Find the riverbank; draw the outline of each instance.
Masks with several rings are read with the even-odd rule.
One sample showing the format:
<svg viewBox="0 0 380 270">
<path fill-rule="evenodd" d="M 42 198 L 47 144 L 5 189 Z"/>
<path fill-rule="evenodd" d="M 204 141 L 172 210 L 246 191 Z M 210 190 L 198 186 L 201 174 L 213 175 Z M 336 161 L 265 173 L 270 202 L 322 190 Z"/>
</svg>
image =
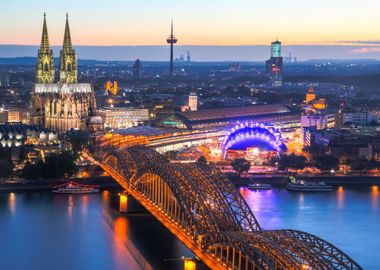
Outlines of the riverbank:
<svg viewBox="0 0 380 270">
<path fill-rule="evenodd" d="M 120 188 L 120 185 L 110 177 L 96 177 L 94 178 L 90 178 L 68 179 L 60 179 L 38 180 L 24 180 L 20 179 L 13 181 L 6 181 L 0 182 L 0 192 L 4 192 L 27 191 L 38 191 L 51 190 L 55 186 L 69 181 L 73 181 L 84 184 L 90 185 L 94 185 L 99 186 L 100 189 L 113 188 Z"/>
<path fill-rule="evenodd" d="M 380 185 L 380 176 L 362 175 L 319 175 L 315 176 L 305 175 L 297 175 L 296 178 L 301 179 L 305 181 L 318 182 L 322 181 L 328 184 L 333 185 Z M 247 185 L 248 181 L 254 181 L 260 183 L 266 183 L 278 186 L 285 186 L 288 181 L 288 176 L 284 175 L 255 175 L 248 178 L 240 178 L 237 176 L 229 176 L 230 180 L 237 186 L 242 186 Z"/>
<path fill-rule="evenodd" d="M 13 181 L 0 181 L 0 192 L 29 191 L 50 190 L 55 186 L 69 181 L 73 181 L 89 185 L 95 185 L 100 187 L 100 189 L 115 188 L 121 188 L 119 184 L 110 177 L 105 177 L 100 177 L 71 179 L 67 180 L 61 179 L 39 180 L 26 180 L 20 179 Z M 380 176 L 358 175 L 351 176 L 347 175 L 343 176 L 329 175 L 321 176 L 300 175 L 296 178 L 308 181 L 312 181 L 317 182 L 322 181 L 333 186 L 344 185 L 380 185 Z M 251 180 L 247 177 L 240 178 L 236 175 L 229 175 L 229 179 L 237 186 L 246 186 L 250 180 L 260 183 L 267 183 L 276 186 L 285 186 L 288 181 L 288 177 L 284 175 L 255 175 L 251 177 Z"/>
</svg>

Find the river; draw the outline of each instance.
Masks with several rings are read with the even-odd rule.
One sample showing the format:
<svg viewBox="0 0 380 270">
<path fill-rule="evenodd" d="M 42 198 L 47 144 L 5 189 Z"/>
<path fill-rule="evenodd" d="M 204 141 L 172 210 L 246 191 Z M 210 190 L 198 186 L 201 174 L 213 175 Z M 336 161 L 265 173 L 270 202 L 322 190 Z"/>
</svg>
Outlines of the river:
<svg viewBox="0 0 380 270">
<path fill-rule="evenodd" d="M 0 193 L 0 269 L 9 270 L 42 270 L 46 269 L 63 270 L 86 270 L 169 269 L 182 269 L 181 263 L 178 259 L 182 256 L 192 256 L 191 252 L 149 214 L 142 212 L 137 212 L 128 216 L 119 215 L 117 209 L 117 191 L 104 191 L 99 194 L 83 195 L 65 195 L 42 192 Z M 361 188 L 347 187 L 340 187 L 332 193 L 293 193 L 283 189 L 276 188 L 270 191 L 252 191 L 242 188 L 240 190 L 255 214 L 263 228 L 268 229 L 290 228 L 302 230 L 318 235 L 334 244 L 352 257 L 367 270 L 380 270 L 378 255 L 380 248 L 380 201 L 379 188 L 374 186 Z"/>
</svg>

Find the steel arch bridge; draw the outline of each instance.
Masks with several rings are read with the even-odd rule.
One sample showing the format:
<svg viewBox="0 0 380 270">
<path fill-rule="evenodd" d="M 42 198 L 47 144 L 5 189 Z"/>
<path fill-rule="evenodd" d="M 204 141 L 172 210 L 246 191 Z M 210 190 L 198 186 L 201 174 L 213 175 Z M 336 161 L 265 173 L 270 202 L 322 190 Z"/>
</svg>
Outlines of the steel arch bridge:
<svg viewBox="0 0 380 270">
<path fill-rule="evenodd" d="M 104 149 L 96 154 L 100 166 L 112 177 L 131 195 L 137 200 L 211 269 L 243 269 L 247 270 L 268 269 L 278 270 L 293 269 L 363 269 L 348 256 L 330 243 L 313 235 L 304 232 L 293 230 L 263 230 L 247 204 L 238 191 L 222 173 L 212 166 L 201 164 L 183 164 L 171 163 L 164 157 L 153 150 L 141 147 L 117 149 Z"/>
</svg>

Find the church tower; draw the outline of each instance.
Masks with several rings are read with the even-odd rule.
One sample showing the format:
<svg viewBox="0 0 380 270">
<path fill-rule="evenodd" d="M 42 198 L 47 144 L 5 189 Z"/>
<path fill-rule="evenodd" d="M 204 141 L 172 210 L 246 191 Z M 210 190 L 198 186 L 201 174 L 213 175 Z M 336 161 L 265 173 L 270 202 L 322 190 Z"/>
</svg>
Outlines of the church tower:
<svg viewBox="0 0 380 270">
<path fill-rule="evenodd" d="M 76 83 L 78 82 L 77 73 L 77 60 L 76 56 L 75 51 L 72 46 L 68 17 L 68 14 L 66 14 L 66 20 L 65 31 L 64 36 L 63 47 L 60 52 L 60 58 L 59 77 L 59 81 L 62 83 Z"/>
<path fill-rule="evenodd" d="M 46 14 L 44 13 L 43 29 L 42 34 L 41 43 L 40 47 L 38 51 L 37 61 L 35 75 L 35 83 L 54 83 L 55 76 L 54 65 L 54 61 L 53 52 L 49 44 L 49 40 L 46 19 Z"/>
</svg>

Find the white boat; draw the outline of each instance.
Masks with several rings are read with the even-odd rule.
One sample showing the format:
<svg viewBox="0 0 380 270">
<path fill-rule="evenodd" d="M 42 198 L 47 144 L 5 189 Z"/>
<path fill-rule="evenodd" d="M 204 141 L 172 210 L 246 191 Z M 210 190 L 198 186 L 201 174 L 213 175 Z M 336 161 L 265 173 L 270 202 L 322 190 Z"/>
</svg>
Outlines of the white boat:
<svg viewBox="0 0 380 270">
<path fill-rule="evenodd" d="M 319 192 L 332 191 L 333 189 L 331 185 L 327 185 L 326 183 L 322 182 L 311 182 L 300 180 L 295 179 L 294 177 L 290 177 L 289 180 L 287 184 L 287 189 L 291 191 L 295 191 L 312 192 Z"/>
<path fill-rule="evenodd" d="M 251 183 L 249 184 L 248 185 L 248 189 L 251 190 L 268 190 L 272 189 L 272 185 L 270 184 L 255 183 Z"/>
<path fill-rule="evenodd" d="M 65 183 L 54 187 L 53 192 L 52 190 L 53 193 L 68 194 L 80 194 L 95 193 L 99 192 L 99 190 L 98 186 L 88 185 L 81 184 L 74 182 L 70 181 L 72 182 Z"/>
</svg>

